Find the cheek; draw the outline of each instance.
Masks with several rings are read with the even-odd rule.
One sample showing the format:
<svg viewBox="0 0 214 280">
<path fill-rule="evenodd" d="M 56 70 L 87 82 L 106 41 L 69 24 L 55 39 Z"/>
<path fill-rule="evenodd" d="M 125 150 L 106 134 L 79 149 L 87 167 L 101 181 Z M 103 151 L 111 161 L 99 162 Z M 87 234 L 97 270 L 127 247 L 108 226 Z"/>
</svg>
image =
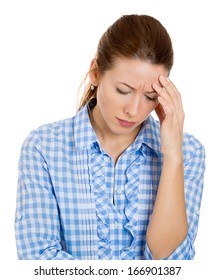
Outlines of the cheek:
<svg viewBox="0 0 214 280">
<path fill-rule="evenodd" d="M 97 102 L 100 108 L 101 108 L 105 107 L 108 101 L 107 102 L 105 92 L 103 92 L 102 88 L 99 87 L 97 91 Z"/>
<path fill-rule="evenodd" d="M 141 107 L 142 111 L 151 112 L 157 107 L 158 103 L 159 102 L 148 101 L 144 101 L 142 104 L 142 109 Z"/>
<path fill-rule="evenodd" d="M 112 89 L 108 89 L 108 87 L 102 86 L 98 88 L 97 95 L 97 101 L 99 102 L 100 106 L 105 107 L 102 109 L 110 109 L 121 104 L 120 99 L 117 95 Z"/>
<path fill-rule="evenodd" d="M 155 111 L 156 106 L 157 108 L 158 102 L 147 101 L 143 103 L 140 110 L 140 117 L 141 119 L 145 119 L 154 109 Z"/>
<path fill-rule="evenodd" d="M 100 87 L 97 93 L 97 104 L 104 118 L 104 119 L 108 119 L 108 118 L 115 110 L 114 111 L 115 105 L 115 103 L 113 99 L 109 94 L 105 88 Z"/>
</svg>

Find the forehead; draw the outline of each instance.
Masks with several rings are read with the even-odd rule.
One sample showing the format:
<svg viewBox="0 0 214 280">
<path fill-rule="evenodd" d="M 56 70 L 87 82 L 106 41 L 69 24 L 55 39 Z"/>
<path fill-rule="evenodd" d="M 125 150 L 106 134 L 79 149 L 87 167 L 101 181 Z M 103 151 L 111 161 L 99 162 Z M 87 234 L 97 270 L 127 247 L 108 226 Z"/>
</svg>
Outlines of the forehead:
<svg viewBox="0 0 214 280">
<path fill-rule="evenodd" d="M 113 79 L 121 80 L 123 82 L 131 83 L 131 84 L 136 86 L 142 82 L 146 83 L 150 83 L 150 84 L 156 81 L 161 74 L 169 76 L 168 75 L 168 70 L 162 65 L 157 65 L 137 59 L 118 58 L 115 61 L 112 69 L 108 70 L 106 73 L 107 76 L 112 78 Z"/>
</svg>

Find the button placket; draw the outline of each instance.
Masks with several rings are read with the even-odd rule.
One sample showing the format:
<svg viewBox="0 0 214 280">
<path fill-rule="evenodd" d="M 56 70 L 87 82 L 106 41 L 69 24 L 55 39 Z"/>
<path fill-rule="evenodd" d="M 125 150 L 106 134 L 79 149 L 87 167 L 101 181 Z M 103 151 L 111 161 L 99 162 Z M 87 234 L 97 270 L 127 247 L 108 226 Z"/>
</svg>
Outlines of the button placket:
<svg viewBox="0 0 214 280">
<path fill-rule="evenodd" d="M 119 229 L 119 224 L 116 220 L 114 224 L 115 228 L 115 229 Z"/>
<path fill-rule="evenodd" d="M 122 190 L 120 189 L 118 189 L 117 192 L 118 195 L 122 194 Z"/>
</svg>

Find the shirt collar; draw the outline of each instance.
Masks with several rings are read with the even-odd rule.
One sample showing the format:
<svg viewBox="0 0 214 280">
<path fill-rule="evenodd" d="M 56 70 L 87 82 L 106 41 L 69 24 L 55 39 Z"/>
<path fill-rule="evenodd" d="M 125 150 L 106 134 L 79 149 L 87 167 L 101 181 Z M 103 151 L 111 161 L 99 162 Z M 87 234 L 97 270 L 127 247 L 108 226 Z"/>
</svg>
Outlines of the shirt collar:
<svg viewBox="0 0 214 280">
<path fill-rule="evenodd" d="M 75 145 L 77 149 L 90 148 L 96 142 L 99 146 L 99 141 L 91 124 L 88 111 L 88 107 L 92 104 L 88 104 L 82 108 L 76 115 L 74 121 L 74 131 Z M 141 149 L 142 153 L 145 145 L 148 147 L 158 155 L 161 155 L 160 142 L 160 130 L 158 122 L 155 121 L 151 115 L 144 121 L 144 122 L 140 131 L 134 142 L 132 144 L 128 149 L 133 150 L 137 150 Z"/>
<path fill-rule="evenodd" d="M 77 113 L 74 119 L 74 130 L 75 146 L 77 149 L 90 148 L 92 144 L 96 142 L 98 143 L 98 140 L 94 130 L 91 124 L 88 111 L 88 104 L 87 104 Z"/>
</svg>

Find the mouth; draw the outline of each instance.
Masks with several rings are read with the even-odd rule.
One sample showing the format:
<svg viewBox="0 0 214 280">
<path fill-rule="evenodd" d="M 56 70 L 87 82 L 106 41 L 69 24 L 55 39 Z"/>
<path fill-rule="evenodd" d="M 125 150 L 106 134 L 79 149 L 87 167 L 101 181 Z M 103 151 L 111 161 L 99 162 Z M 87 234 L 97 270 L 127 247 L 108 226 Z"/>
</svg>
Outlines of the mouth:
<svg viewBox="0 0 214 280">
<path fill-rule="evenodd" d="M 132 122 L 124 120 L 117 118 L 118 121 L 121 126 L 124 127 L 128 128 L 133 127 L 136 123 L 137 122 Z"/>
</svg>

